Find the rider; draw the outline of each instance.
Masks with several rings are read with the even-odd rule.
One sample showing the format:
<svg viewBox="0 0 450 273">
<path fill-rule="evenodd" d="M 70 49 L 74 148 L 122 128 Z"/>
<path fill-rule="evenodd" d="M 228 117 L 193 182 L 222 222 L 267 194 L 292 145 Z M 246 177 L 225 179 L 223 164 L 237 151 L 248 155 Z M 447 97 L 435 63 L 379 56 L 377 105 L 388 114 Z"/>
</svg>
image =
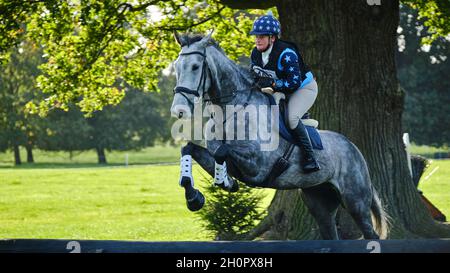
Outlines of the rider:
<svg viewBox="0 0 450 273">
<path fill-rule="evenodd" d="M 288 106 L 289 126 L 292 130 L 294 138 L 299 145 L 304 156 L 304 160 L 301 164 L 304 172 L 308 173 L 320 170 L 320 166 L 314 157 L 313 149 L 306 129 L 301 121 L 301 117 L 311 108 L 317 96 L 318 90 L 317 84 L 310 69 L 304 62 L 295 44 L 285 41 L 279 39 L 280 29 L 281 27 L 279 21 L 269 12 L 267 15 L 259 17 L 254 23 L 250 35 L 256 35 L 255 40 L 255 47 L 251 54 L 251 63 L 252 69 L 260 76 L 258 83 L 263 92 L 269 93 L 278 92 L 284 93 L 288 98 Z"/>
</svg>

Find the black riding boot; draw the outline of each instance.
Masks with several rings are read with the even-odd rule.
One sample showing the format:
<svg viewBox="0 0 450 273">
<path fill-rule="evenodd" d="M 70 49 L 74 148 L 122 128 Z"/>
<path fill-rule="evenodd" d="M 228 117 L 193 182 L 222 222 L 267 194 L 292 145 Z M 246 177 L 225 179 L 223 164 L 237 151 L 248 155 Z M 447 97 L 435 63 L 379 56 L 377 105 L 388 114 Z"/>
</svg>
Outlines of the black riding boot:
<svg viewBox="0 0 450 273">
<path fill-rule="evenodd" d="M 296 128 L 292 130 L 296 141 L 299 145 L 301 149 L 303 157 L 302 167 L 304 172 L 307 173 L 314 172 L 320 170 L 320 167 L 317 161 L 315 160 L 312 145 L 310 141 L 308 133 L 305 127 L 300 120 Z"/>
</svg>

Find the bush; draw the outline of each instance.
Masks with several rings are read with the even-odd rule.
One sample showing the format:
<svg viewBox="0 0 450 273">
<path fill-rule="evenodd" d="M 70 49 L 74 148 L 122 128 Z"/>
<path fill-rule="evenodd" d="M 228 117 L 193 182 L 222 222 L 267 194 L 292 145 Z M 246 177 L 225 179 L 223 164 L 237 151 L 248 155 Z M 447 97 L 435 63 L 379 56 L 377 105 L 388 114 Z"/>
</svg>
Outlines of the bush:
<svg viewBox="0 0 450 273">
<path fill-rule="evenodd" d="M 240 188 L 238 192 L 232 193 L 227 192 L 213 184 L 213 180 L 203 177 L 202 182 L 207 184 L 205 191 L 206 203 L 203 209 L 196 212 L 199 217 L 203 221 L 202 226 L 207 230 L 213 234 L 216 240 L 241 240 L 245 239 L 245 235 L 252 230 L 265 215 L 265 211 L 259 207 L 261 200 L 266 196 L 252 188 L 240 183 Z"/>
</svg>

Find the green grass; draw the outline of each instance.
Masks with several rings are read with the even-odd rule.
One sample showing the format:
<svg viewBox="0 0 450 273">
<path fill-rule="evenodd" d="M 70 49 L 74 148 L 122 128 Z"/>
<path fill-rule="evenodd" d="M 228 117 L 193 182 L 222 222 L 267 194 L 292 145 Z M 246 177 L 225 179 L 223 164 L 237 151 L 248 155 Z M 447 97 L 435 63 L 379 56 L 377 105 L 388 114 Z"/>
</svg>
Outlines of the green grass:
<svg viewBox="0 0 450 273">
<path fill-rule="evenodd" d="M 419 183 L 419 187 L 423 192 L 424 196 L 428 199 L 447 217 L 447 221 L 450 221 L 450 159 L 444 160 L 432 160 L 430 165 L 425 172 L 422 177 Z"/>
<path fill-rule="evenodd" d="M 200 219 L 186 208 L 183 189 L 178 186 L 179 166 L 143 166 L 94 168 L 26 169 L 4 168 L 0 170 L 0 238 L 54 238 L 77 239 L 130 240 L 165 241 L 185 240 L 192 241 L 213 239 L 201 226 Z M 199 165 L 194 165 L 194 175 L 197 187 L 201 182 L 201 171 Z M 271 200 L 267 198 L 266 207 Z"/>
<path fill-rule="evenodd" d="M 0 186 L 0 238 L 69 238 L 92 239 L 144 240 L 203 240 L 207 239 L 201 231 L 200 223 L 193 214 L 186 209 L 183 191 L 177 184 L 178 176 L 178 166 L 147 166 L 145 167 L 123 167 L 80 169 L 46 169 L 26 170 L 6 169 L 0 170 L 1 181 Z"/>
<path fill-rule="evenodd" d="M 137 164 L 127 167 L 123 167 L 124 152 L 115 152 L 107 154 L 110 163 L 123 166 L 113 166 L 109 165 L 98 168 L 95 152 L 87 152 L 74 156 L 71 162 L 67 154 L 36 151 L 35 158 L 38 164 L 26 164 L 14 168 L 11 154 L 0 154 L 0 238 L 46 238 L 167 241 L 185 240 L 192 241 L 213 239 L 202 227 L 198 217 L 186 208 L 183 189 L 178 186 L 179 170 L 178 164 L 169 166 L 141 165 L 145 163 L 170 162 L 179 162 L 179 147 L 154 147 L 138 152 L 129 152 L 130 164 Z M 427 198 L 450 219 L 450 160 L 434 160 L 422 177 L 419 187 Z M 203 172 L 198 165 L 194 165 L 194 175 L 197 187 L 202 185 L 201 177 Z M 262 190 L 267 194 L 262 207 L 268 207 L 275 190 Z"/>
</svg>

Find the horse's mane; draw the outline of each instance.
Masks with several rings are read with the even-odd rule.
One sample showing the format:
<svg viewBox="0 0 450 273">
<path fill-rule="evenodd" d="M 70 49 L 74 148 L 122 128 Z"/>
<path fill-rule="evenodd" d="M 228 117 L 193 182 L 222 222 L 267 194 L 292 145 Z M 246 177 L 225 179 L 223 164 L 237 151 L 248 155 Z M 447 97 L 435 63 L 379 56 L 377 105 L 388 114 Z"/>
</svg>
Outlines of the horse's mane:
<svg viewBox="0 0 450 273">
<path fill-rule="evenodd" d="M 189 48 L 190 45 L 203 39 L 205 36 L 201 34 L 183 34 L 182 36 L 181 43 L 181 47 L 186 46 L 188 46 Z M 210 45 L 214 46 L 217 49 L 222 53 L 225 55 L 226 55 L 222 48 L 219 45 L 212 37 L 210 40 Z"/>
<path fill-rule="evenodd" d="M 180 36 L 182 36 L 181 43 L 181 47 L 185 46 L 189 46 L 188 47 L 192 44 L 201 40 L 205 37 L 203 34 L 184 34 Z M 233 62 L 238 68 L 242 74 L 243 75 L 250 80 L 251 79 L 251 75 L 249 69 L 249 68 L 237 63 Z M 215 41 L 212 37 L 209 45 L 213 46 L 215 48 L 220 52 L 226 57 L 228 58 L 226 54 L 222 48 L 220 46 L 217 41 Z"/>
</svg>

